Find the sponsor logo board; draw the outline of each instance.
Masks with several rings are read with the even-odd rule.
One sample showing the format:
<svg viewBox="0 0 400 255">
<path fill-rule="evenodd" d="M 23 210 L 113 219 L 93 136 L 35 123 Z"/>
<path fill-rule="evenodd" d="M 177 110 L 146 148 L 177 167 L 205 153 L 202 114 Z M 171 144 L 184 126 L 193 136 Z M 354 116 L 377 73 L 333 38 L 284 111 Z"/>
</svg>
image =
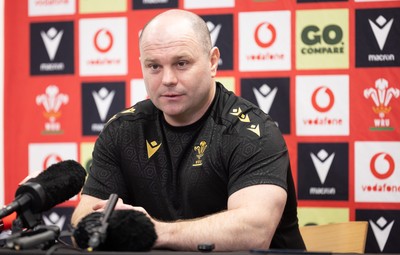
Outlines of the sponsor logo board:
<svg viewBox="0 0 400 255">
<path fill-rule="evenodd" d="M 304 76 L 296 76 L 296 131 L 297 135 L 310 136 L 316 136 L 320 135 L 331 136 L 340 136 L 349 135 L 349 76 L 345 75 L 323 75 L 319 76 L 308 75 Z"/>
<path fill-rule="evenodd" d="M 113 115 L 125 109 L 125 82 L 99 82 L 97 83 L 82 83 L 82 103 L 82 113 L 83 135 L 98 135 L 101 131 L 106 123 Z"/>
<path fill-rule="evenodd" d="M 283 134 L 290 134 L 290 86 L 290 78 L 266 78 L 250 79 L 241 79 L 241 96 L 260 107 L 263 111 L 271 116 Z"/>
<path fill-rule="evenodd" d="M 117 17 L 115 18 L 104 18 L 82 19 L 79 20 L 79 50 L 80 76 L 95 76 L 118 75 L 127 75 L 127 17 Z"/>
<path fill-rule="evenodd" d="M 349 170 L 348 165 L 349 161 L 348 156 L 348 143 L 298 143 L 298 195 L 299 199 L 310 200 L 348 200 L 348 196 L 349 190 L 348 186 L 349 180 Z"/>
<path fill-rule="evenodd" d="M 400 186 L 399 182 L 400 178 L 400 142 L 365 142 L 357 141 L 355 144 L 355 194 L 355 202 L 363 202 L 400 203 Z"/>
<path fill-rule="evenodd" d="M 297 69 L 347 69 L 349 65 L 349 13 L 348 9 L 326 9 L 322 10 L 296 10 L 296 65 Z"/>
<path fill-rule="evenodd" d="M 291 21 L 290 11 L 268 11 L 264 12 L 239 12 L 239 71 L 261 71 L 284 70 L 290 70 L 291 66 L 291 29 L 290 31 Z"/>
</svg>

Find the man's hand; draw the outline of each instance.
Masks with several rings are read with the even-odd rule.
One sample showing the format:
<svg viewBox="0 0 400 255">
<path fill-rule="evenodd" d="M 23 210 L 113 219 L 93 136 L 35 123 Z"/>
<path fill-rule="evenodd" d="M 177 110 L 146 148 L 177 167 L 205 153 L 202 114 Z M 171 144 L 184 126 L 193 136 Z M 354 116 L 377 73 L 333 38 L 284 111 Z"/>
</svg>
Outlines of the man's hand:
<svg viewBox="0 0 400 255">
<path fill-rule="evenodd" d="M 119 198 L 114 210 L 135 210 L 143 213 L 148 217 L 151 219 L 152 219 L 151 217 L 143 207 L 139 207 L 130 205 L 129 204 L 125 204 L 121 198 Z M 100 211 L 104 210 L 108 200 L 102 200 L 98 202 L 91 208 L 95 211 Z"/>
</svg>

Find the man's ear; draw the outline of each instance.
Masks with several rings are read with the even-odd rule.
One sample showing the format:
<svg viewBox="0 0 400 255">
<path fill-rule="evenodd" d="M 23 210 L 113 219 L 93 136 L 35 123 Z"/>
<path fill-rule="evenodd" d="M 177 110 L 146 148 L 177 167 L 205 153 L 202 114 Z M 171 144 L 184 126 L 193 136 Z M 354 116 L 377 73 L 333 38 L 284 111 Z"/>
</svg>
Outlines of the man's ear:
<svg viewBox="0 0 400 255">
<path fill-rule="evenodd" d="M 213 47 L 210 51 L 210 57 L 211 71 L 212 77 L 215 77 L 216 75 L 219 62 L 220 56 L 220 52 L 218 48 L 217 47 Z"/>
</svg>

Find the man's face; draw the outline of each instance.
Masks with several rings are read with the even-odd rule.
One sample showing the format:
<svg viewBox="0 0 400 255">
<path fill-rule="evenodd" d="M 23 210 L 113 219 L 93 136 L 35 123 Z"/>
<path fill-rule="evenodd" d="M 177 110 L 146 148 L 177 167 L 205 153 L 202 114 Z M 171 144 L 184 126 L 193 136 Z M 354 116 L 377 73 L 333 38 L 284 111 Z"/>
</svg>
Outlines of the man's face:
<svg viewBox="0 0 400 255">
<path fill-rule="evenodd" d="M 140 58 L 143 75 L 149 97 L 158 109 L 159 108 L 163 112 L 166 119 L 171 125 L 181 126 L 191 124 L 200 118 L 205 112 L 212 101 L 215 90 L 215 85 L 212 77 L 215 76 L 216 68 L 213 62 L 218 60 L 214 60 L 213 53 L 216 49 L 211 50 L 211 53 L 206 51 L 197 38 L 184 24 L 172 26 L 159 26 L 157 31 L 148 31 L 142 38 L 140 50 L 141 56 Z"/>
</svg>

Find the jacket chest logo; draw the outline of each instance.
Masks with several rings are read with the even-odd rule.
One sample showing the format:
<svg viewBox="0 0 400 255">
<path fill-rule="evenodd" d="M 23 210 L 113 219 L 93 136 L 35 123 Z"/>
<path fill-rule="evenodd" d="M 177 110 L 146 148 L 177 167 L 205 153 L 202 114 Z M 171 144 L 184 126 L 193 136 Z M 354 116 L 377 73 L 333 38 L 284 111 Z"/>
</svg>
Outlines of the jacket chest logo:
<svg viewBox="0 0 400 255">
<path fill-rule="evenodd" d="M 159 143 L 155 141 L 149 142 L 147 139 L 146 141 L 147 151 L 148 159 L 150 159 L 154 153 L 156 153 L 159 148 L 160 148 L 161 144 L 162 143 L 158 144 Z"/>
<path fill-rule="evenodd" d="M 195 146 L 194 147 L 194 151 L 197 152 L 196 158 L 197 158 L 194 163 L 193 166 L 202 166 L 202 158 L 207 147 L 207 145 L 205 141 L 201 141 L 199 145 Z"/>
</svg>

